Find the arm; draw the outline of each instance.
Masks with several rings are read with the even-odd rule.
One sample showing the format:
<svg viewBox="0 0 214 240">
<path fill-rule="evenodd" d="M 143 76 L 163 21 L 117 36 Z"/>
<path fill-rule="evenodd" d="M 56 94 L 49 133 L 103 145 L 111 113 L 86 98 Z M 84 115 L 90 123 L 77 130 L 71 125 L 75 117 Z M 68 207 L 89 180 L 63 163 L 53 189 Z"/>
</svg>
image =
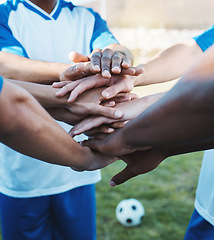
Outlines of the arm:
<svg viewBox="0 0 214 240">
<path fill-rule="evenodd" d="M 59 81 L 60 75 L 62 72 L 71 66 L 70 64 L 58 63 L 41 61 L 37 60 L 32 60 L 26 57 L 20 56 L 13 54 L 1 51 L 0 52 L 0 75 L 1 75 L 6 78 L 15 79 L 23 81 L 32 82 L 36 83 L 51 84 L 54 82 Z"/>
<path fill-rule="evenodd" d="M 157 83 L 166 82 L 180 77 L 194 62 L 198 58 L 204 54 L 201 49 L 194 39 L 192 39 L 187 41 L 173 46 L 167 49 L 161 53 L 157 55 L 145 64 L 136 68 L 135 69 L 135 76 L 123 76 L 125 77 L 117 76 L 113 76 L 109 85 L 106 85 L 109 87 L 103 91 L 102 95 L 107 99 L 112 97 L 119 92 L 126 91 L 131 91 L 134 86 L 140 86 Z M 72 91 L 70 99 L 74 101 L 76 96 L 77 96 L 87 89 L 94 87 L 95 83 L 85 84 L 85 82 L 81 82 L 77 87 L 74 83 L 70 84 L 66 92 Z M 99 83 L 97 78 L 96 84 L 100 84 Z M 79 68 L 83 68 L 82 64 Z M 141 70 L 143 66 L 143 71 Z"/>
<path fill-rule="evenodd" d="M 107 151 L 112 153 L 112 155 L 121 155 L 150 147 L 158 147 L 163 145 L 184 144 L 196 143 L 202 141 L 207 141 L 214 138 L 214 131 L 212 125 L 214 118 L 213 112 L 214 110 L 214 70 L 214 60 L 213 56 L 214 52 L 214 47 L 211 47 L 195 66 L 167 93 L 158 101 L 141 114 L 140 116 L 126 125 L 123 129 L 119 130 L 108 137 L 103 141 L 92 141 L 90 147 L 97 149 L 103 152 Z"/>
<path fill-rule="evenodd" d="M 194 144 L 174 146 L 169 147 L 167 146 L 155 148 L 152 149 L 147 151 L 137 151 L 133 153 L 125 155 L 120 157 L 127 165 L 122 171 L 117 174 L 111 179 L 110 184 L 113 187 L 117 185 L 121 184 L 128 180 L 141 174 L 144 174 L 151 171 L 156 168 L 159 164 L 167 158 L 171 156 L 174 156 L 180 154 L 213 148 L 214 144 L 214 140 L 211 140 L 206 142 Z"/>
<path fill-rule="evenodd" d="M 102 129 L 107 128 L 107 130 L 110 123 L 110 127 L 113 123 L 120 121 L 119 122 L 123 121 L 124 122 L 132 120 L 136 118 L 144 111 L 150 106 L 162 97 L 165 93 L 158 93 L 160 94 L 156 94 L 147 96 L 116 104 L 114 108 L 118 109 L 124 113 L 123 117 L 119 120 L 107 118 L 102 116 L 90 116 L 90 117 L 83 120 L 75 125 L 70 132 L 71 136 L 73 136 L 78 135 L 87 131 L 98 133 L 100 128 Z"/>
<path fill-rule="evenodd" d="M 82 147 L 69 136 L 47 113 L 32 96 L 28 94 L 25 90 L 5 81 L 0 97 L 0 141 L 17 151 L 35 158 L 51 163 L 69 166 L 78 170 L 91 170 L 103 167 L 113 161 L 109 157 L 93 153 L 90 149 Z"/>
<path fill-rule="evenodd" d="M 157 55 L 145 64 L 143 63 L 144 73 L 137 77 L 136 76 L 135 86 L 141 86 L 151 84 L 164 82 L 176 79 L 180 77 L 192 66 L 196 59 L 197 59 L 203 55 L 203 52 L 195 40 L 191 39 L 189 40 L 175 45 L 169 48 Z"/>
<path fill-rule="evenodd" d="M 44 107 L 58 120 L 64 121 L 72 125 L 77 122 L 78 122 L 90 114 L 106 116 L 115 119 L 119 119 L 124 115 L 119 109 L 106 107 L 101 105 L 103 98 L 101 94 L 103 88 L 92 89 L 83 93 L 75 102 L 71 103 L 67 102 L 68 95 L 58 99 L 55 95 L 57 90 L 51 86 L 47 85 L 38 84 L 25 82 L 14 80 L 8 80 L 24 88 L 34 96 L 40 103 Z"/>
</svg>

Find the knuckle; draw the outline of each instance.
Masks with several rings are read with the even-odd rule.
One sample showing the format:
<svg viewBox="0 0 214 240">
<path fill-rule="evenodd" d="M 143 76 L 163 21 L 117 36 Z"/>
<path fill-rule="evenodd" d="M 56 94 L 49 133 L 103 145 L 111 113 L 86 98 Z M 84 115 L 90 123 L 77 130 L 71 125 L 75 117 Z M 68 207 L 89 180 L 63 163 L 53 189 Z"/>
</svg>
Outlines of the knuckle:
<svg viewBox="0 0 214 240">
<path fill-rule="evenodd" d="M 92 56 L 92 58 L 100 58 L 101 56 L 101 52 L 99 51 L 100 52 L 95 52 Z"/>
<path fill-rule="evenodd" d="M 119 62 L 121 62 L 121 60 L 122 60 L 120 56 L 116 55 L 115 54 L 112 58 L 112 60 Z"/>
<path fill-rule="evenodd" d="M 101 60 L 103 61 L 101 62 L 110 62 L 111 60 L 111 58 L 106 56 L 103 56 Z"/>
<path fill-rule="evenodd" d="M 112 52 L 112 50 L 108 48 L 106 48 L 103 52 L 103 54 L 111 54 Z"/>
</svg>

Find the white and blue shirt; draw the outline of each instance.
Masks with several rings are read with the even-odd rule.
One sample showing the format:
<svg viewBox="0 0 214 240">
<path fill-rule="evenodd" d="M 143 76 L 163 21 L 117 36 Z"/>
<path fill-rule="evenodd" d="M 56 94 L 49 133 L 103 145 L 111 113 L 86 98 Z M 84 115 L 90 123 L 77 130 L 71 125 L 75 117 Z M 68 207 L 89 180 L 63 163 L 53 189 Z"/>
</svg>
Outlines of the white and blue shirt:
<svg viewBox="0 0 214 240">
<path fill-rule="evenodd" d="M 196 194 L 195 205 L 195 207 L 199 214 L 207 221 L 214 226 L 214 149 L 206 151 L 205 151 L 201 168 L 199 178 Z M 194 38 L 197 43 L 202 50 L 205 51 L 211 46 L 214 44 L 214 26 L 213 26 L 200 35 Z"/>
<path fill-rule="evenodd" d="M 0 75 L 0 94 L 3 86 L 3 79 Z"/>
<path fill-rule="evenodd" d="M 68 55 L 70 51 L 76 51 L 88 56 L 91 51 L 97 48 L 103 48 L 112 43 L 117 43 L 117 41 L 111 33 L 108 28 L 105 21 L 96 13 L 92 10 L 83 7 L 75 6 L 70 2 L 62 0 L 58 0 L 56 5 L 52 12 L 48 14 L 30 1 L 26 0 L 9 0 L 0 6 L 0 50 L 32 59 L 45 61 L 69 63 Z M 100 171 L 86 172 L 76 172 L 67 167 L 59 166 L 39 161 L 16 152 L 1 144 L 0 149 L 0 191 L 4 194 L 14 197 L 33 197 L 60 193 L 81 186 L 98 182 L 101 178 Z M 61 125 L 66 131 L 70 130 L 70 126 L 61 122 Z M 84 138 L 80 135 L 78 141 Z"/>
</svg>

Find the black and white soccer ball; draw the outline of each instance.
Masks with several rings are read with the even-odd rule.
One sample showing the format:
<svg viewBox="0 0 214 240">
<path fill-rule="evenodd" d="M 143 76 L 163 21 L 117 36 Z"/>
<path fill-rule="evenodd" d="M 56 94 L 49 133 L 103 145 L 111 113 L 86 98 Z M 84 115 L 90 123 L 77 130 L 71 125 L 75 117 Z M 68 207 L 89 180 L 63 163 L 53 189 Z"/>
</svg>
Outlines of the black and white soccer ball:
<svg viewBox="0 0 214 240">
<path fill-rule="evenodd" d="M 139 225 L 141 223 L 142 219 L 145 214 L 145 210 L 143 206 L 138 200 L 134 199 L 127 199 L 123 200 L 117 205 L 116 210 L 116 217 L 121 224 L 127 227 L 131 227 Z"/>
</svg>

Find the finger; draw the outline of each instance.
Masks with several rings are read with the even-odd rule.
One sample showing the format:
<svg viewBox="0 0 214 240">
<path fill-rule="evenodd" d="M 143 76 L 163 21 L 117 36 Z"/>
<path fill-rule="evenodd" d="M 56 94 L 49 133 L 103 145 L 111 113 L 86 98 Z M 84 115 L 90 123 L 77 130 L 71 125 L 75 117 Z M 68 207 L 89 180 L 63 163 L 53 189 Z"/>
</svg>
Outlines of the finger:
<svg viewBox="0 0 214 240">
<path fill-rule="evenodd" d="M 105 49 L 102 54 L 101 62 L 101 66 L 102 76 L 106 78 L 110 78 L 111 76 L 111 66 L 113 51 L 110 49 Z"/>
<path fill-rule="evenodd" d="M 92 69 L 99 72 L 101 71 L 101 58 L 102 56 L 101 49 L 95 49 L 91 54 L 90 56 L 91 60 Z"/>
<path fill-rule="evenodd" d="M 121 54 L 117 52 L 113 55 L 112 60 L 112 64 L 111 69 L 112 73 L 116 74 L 120 74 L 121 72 L 121 71 L 122 55 L 123 54 Z"/>
<path fill-rule="evenodd" d="M 97 133 L 93 135 L 92 139 L 97 140 L 103 140 L 110 135 L 108 134 L 110 133 L 105 134 L 107 133 Z"/>
<path fill-rule="evenodd" d="M 60 81 L 72 80 L 73 81 L 79 79 L 81 79 L 90 75 L 93 75 L 97 73 L 97 71 L 94 71 L 92 68 L 91 62 L 86 62 L 84 63 L 79 63 L 71 67 L 61 74 L 60 79 Z"/>
<path fill-rule="evenodd" d="M 139 99 L 139 96 L 138 95 L 134 93 L 130 93 L 129 95 L 131 99 L 131 100 L 138 99 Z"/>
<path fill-rule="evenodd" d="M 96 77 L 88 79 L 83 81 L 74 88 L 70 95 L 68 99 L 68 103 L 69 101 L 70 103 L 76 100 L 76 99 L 79 95 L 87 90 L 97 87 L 105 86 L 109 85 L 107 83 L 107 79 L 101 77 L 97 77 L 96 75 Z"/>
<path fill-rule="evenodd" d="M 64 81 L 62 82 L 55 82 L 51 85 L 55 88 L 61 88 L 66 85 L 72 82 L 70 81 Z"/>
<path fill-rule="evenodd" d="M 77 63 L 81 62 L 85 62 L 89 61 L 89 58 L 86 56 L 80 53 L 73 51 L 69 53 L 69 60 L 74 62 Z"/>
<path fill-rule="evenodd" d="M 127 75 L 135 76 L 136 72 L 135 68 L 131 67 L 129 68 L 122 68 L 121 72 L 122 74 Z"/>
<path fill-rule="evenodd" d="M 144 69 L 143 70 L 142 66 L 137 67 L 123 68 L 122 69 L 121 73 L 125 75 L 137 76 L 143 73 Z"/>
<path fill-rule="evenodd" d="M 103 100 L 102 103 L 108 101 L 106 102 L 110 101 L 114 101 L 115 103 L 119 103 L 128 101 L 132 100 L 132 96 L 131 93 L 124 92 L 120 92 L 122 93 L 119 93 L 115 96 L 108 100 Z"/>
<path fill-rule="evenodd" d="M 125 169 L 120 172 L 113 177 L 110 182 L 109 185 L 112 187 L 119 185 L 136 176 L 138 175 L 134 173 L 130 170 L 130 168 L 128 164 Z"/>
<path fill-rule="evenodd" d="M 130 59 L 126 56 L 124 54 L 122 64 L 123 69 L 124 68 L 130 68 L 132 66 L 132 62 L 131 59 Z"/>
<path fill-rule="evenodd" d="M 144 71 L 144 69 L 142 65 L 138 65 L 140 66 L 135 67 L 135 76 L 139 76 L 138 75 L 143 73 Z"/>
<path fill-rule="evenodd" d="M 94 139 L 90 139 L 92 140 L 87 140 L 82 142 L 82 145 L 88 147 L 93 150 L 95 151 L 102 152 L 100 151 L 102 148 L 102 144 L 100 140 Z"/>
<path fill-rule="evenodd" d="M 117 104 L 113 101 L 112 100 L 108 101 L 104 101 L 100 104 L 103 106 L 108 107 L 113 107 Z"/>
<path fill-rule="evenodd" d="M 123 128 L 125 126 L 126 122 L 116 122 L 111 124 L 110 123 L 109 127 L 115 129 Z"/>
<path fill-rule="evenodd" d="M 104 117 L 92 117 L 87 119 L 86 119 L 82 121 L 78 124 L 73 127 L 70 132 L 72 136 L 78 135 L 85 132 L 98 127 L 104 124 L 108 124 L 113 122 L 114 121 L 113 119 L 109 119 Z"/>
<path fill-rule="evenodd" d="M 72 80 L 72 81 L 77 79 L 79 78 L 77 77 L 82 78 L 78 76 L 81 76 L 84 69 L 84 65 L 83 63 L 79 63 L 77 64 L 76 64 L 65 70 L 60 76 L 60 81 L 63 81 Z"/>
<path fill-rule="evenodd" d="M 100 127 L 99 127 L 91 129 L 91 130 L 84 132 L 85 135 L 86 133 L 86 135 L 91 137 L 94 136 L 94 135 L 100 133 L 98 134 L 102 133 L 106 134 L 110 134 L 114 132 L 114 129 L 109 127 L 105 125 Z"/>
<path fill-rule="evenodd" d="M 82 81 L 83 80 L 77 80 L 72 82 L 71 82 L 66 85 L 60 89 L 60 90 L 56 92 L 55 96 L 57 97 L 61 97 L 65 96 L 68 92 L 70 92 L 78 86 Z"/>
<path fill-rule="evenodd" d="M 122 80 L 123 81 L 119 81 L 113 85 L 109 87 L 104 90 L 103 89 L 102 96 L 105 98 L 103 99 L 108 99 L 112 98 L 118 94 L 119 93 L 126 90 L 126 83 Z"/>
<path fill-rule="evenodd" d="M 100 115 L 111 119 L 113 118 L 114 119 L 118 119 L 122 118 L 124 114 L 123 113 L 121 110 L 115 108 L 105 107 L 100 105 L 94 104 L 92 104 L 92 108 L 90 107 L 88 114 L 96 115 Z M 86 112 L 87 114 L 87 111 Z"/>
</svg>

